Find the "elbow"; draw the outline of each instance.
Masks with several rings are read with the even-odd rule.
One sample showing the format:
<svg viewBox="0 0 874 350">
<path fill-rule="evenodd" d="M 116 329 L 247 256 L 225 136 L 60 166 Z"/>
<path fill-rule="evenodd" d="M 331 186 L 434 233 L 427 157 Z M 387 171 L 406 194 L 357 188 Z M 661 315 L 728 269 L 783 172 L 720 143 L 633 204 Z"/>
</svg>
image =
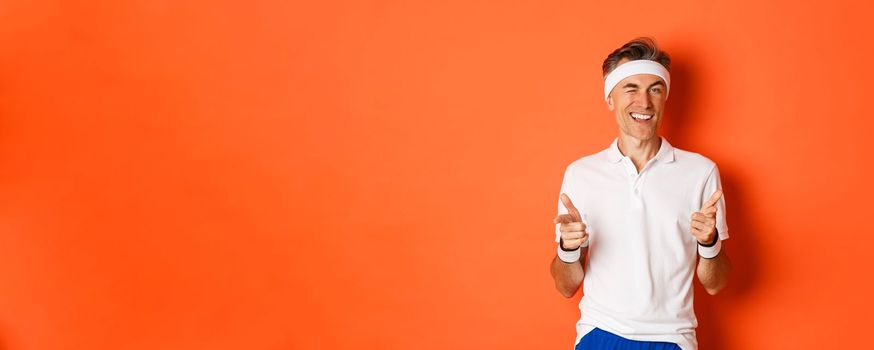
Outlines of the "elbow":
<svg viewBox="0 0 874 350">
<path fill-rule="evenodd" d="M 576 291 L 574 288 L 573 290 L 566 288 L 557 288 L 560 294 L 564 297 L 568 299 L 572 298 L 576 293 Z"/>
<path fill-rule="evenodd" d="M 558 292 L 562 296 L 568 299 L 573 298 L 579 289 L 582 281 L 560 281 L 556 280 L 555 283 L 555 288 Z"/>
<path fill-rule="evenodd" d="M 579 284 L 573 285 L 574 286 L 564 284 L 556 283 L 555 287 L 556 287 L 557 291 L 564 297 L 569 299 L 573 297 L 576 293 L 576 292 L 579 288 Z"/>
<path fill-rule="evenodd" d="M 717 294 L 722 290 L 724 289 L 726 285 L 725 281 L 721 281 L 723 282 L 717 284 L 713 286 L 704 286 L 704 288 L 709 295 L 713 296 Z"/>
<path fill-rule="evenodd" d="M 705 288 L 706 292 L 710 295 L 713 296 L 719 293 L 720 290 L 722 290 L 722 287 L 717 287 L 715 288 Z"/>
</svg>

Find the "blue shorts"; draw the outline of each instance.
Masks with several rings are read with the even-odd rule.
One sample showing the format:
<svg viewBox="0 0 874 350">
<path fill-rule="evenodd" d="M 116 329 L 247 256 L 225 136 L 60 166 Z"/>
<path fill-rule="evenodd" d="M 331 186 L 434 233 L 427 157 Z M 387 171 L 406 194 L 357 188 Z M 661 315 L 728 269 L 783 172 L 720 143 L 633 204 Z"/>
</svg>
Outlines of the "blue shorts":
<svg viewBox="0 0 874 350">
<path fill-rule="evenodd" d="M 605 331 L 598 328 L 595 328 L 585 335 L 576 346 L 574 350 L 681 350 L 677 344 L 666 342 L 657 342 L 637 341 L 624 338 Z"/>
</svg>

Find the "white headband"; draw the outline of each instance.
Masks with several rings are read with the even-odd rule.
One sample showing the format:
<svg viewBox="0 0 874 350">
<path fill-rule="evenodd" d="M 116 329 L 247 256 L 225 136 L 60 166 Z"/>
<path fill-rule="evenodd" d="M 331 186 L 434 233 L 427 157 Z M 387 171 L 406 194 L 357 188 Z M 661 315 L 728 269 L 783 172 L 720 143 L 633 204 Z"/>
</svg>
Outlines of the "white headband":
<svg viewBox="0 0 874 350">
<path fill-rule="evenodd" d="M 604 90 L 605 100 L 607 100 L 610 93 L 617 84 L 624 79 L 630 76 L 640 74 L 649 74 L 658 76 L 664 80 L 666 87 L 665 99 L 670 89 L 670 75 L 667 69 L 657 62 L 649 60 L 634 60 L 625 63 L 617 67 L 605 77 Z"/>
</svg>

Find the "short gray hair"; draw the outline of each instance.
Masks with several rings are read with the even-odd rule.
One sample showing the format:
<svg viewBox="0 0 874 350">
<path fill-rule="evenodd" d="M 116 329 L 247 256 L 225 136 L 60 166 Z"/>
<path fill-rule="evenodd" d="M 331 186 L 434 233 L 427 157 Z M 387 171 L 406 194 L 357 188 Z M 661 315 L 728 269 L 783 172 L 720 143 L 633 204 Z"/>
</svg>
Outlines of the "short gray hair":
<svg viewBox="0 0 874 350">
<path fill-rule="evenodd" d="M 628 42 L 621 47 L 615 50 L 607 56 L 602 65 L 603 76 L 605 76 L 616 68 L 619 61 L 625 58 L 632 60 L 651 60 L 659 63 L 670 71 L 670 58 L 667 53 L 659 49 L 654 39 L 647 37 L 639 37 Z"/>
</svg>

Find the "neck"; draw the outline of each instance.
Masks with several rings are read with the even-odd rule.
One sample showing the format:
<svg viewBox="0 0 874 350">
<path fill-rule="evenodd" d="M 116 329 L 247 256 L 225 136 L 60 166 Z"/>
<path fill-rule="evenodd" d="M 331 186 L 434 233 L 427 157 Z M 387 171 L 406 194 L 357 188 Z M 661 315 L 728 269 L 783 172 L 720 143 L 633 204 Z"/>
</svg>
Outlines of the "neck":
<svg viewBox="0 0 874 350">
<path fill-rule="evenodd" d="M 656 155 L 661 145 L 661 137 L 657 136 L 645 140 L 635 138 L 626 134 L 620 133 L 618 140 L 618 146 L 621 153 L 630 158 L 637 169 L 638 172 Z"/>
</svg>

